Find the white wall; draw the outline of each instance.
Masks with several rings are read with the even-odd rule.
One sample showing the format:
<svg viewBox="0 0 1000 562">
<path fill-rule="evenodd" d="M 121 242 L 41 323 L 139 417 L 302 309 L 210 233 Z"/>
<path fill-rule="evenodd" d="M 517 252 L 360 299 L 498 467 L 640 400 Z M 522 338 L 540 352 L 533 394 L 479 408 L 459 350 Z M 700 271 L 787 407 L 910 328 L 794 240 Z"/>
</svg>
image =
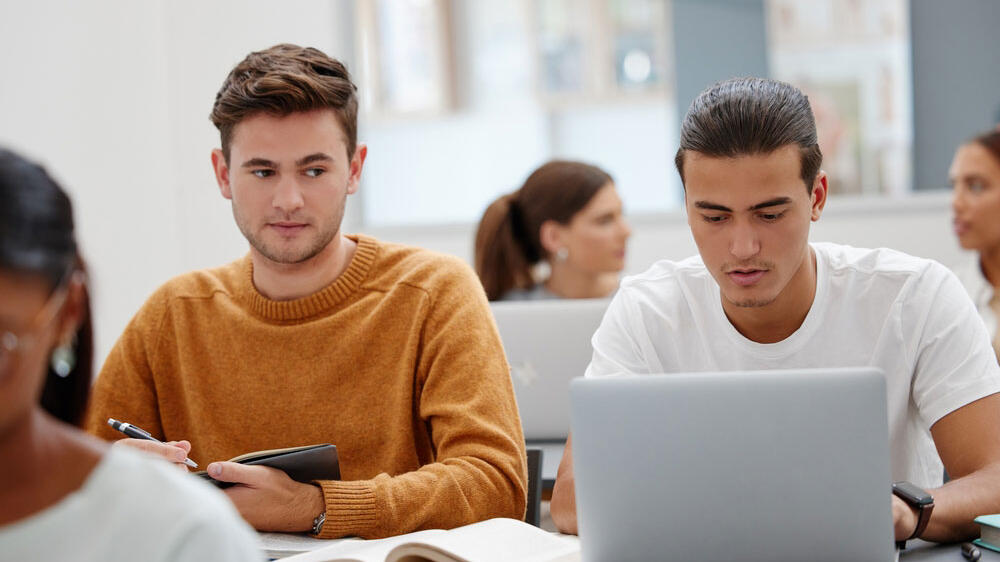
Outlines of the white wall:
<svg viewBox="0 0 1000 562">
<path fill-rule="evenodd" d="M 946 191 L 918 195 L 903 199 L 861 198 L 834 198 L 829 201 L 821 219 L 812 226 L 811 241 L 832 241 L 860 247 L 891 247 L 914 255 L 935 259 L 952 267 L 969 258 L 958 247 L 951 229 L 950 196 Z M 641 272 L 658 259 L 681 259 L 697 252 L 683 211 L 650 215 L 630 216 L 634 234 L 629 243 L 625 275 Z M 365 228 L 366 232 L 381 238 L 404 242 L 459 256 L 471 263 L 475 225 L 445 225 L 417 228 Z"/>
<path fill-rule="evenodd" d="M 0 5 L 0 142 L 43 162 L 70 191 L 76 205 L 80 241 L 91 266 L 98 358 L 103 358 L 136 310 L 156 287 L 172 276 L 194 269 L 225 263 L 246 253 L 246 244 L 233 223 L 228 203 L 218 195 L 209 163 L 209 151 L 219 143 L 208 116 L 216 92 L 228 70 L 248 52 L 284 41 L 316 46 L 337 57 L 351 58 L 354 44 L 348 31 L 353 22 L 350 2 L 235 0 L 200 2 L 189 0 L 92 0 L 88 2 L 37 0 Z M 814 239 L 837 240 L 863 246 L 886 245 L 953 263 L 958 255 L 951 233 L 947 197 L 939 195 L 908 202 L 832 201 L 824 218 L 814 229 Z M 682 214 L 633 216 L 634 233 L 627 272 L 639 272 L 657 258 L 680 258 L 696 251 Z M 473 224 L 367 230 L 377 236 L 471 258 Z M 415 140 L 397 143 L 372 143 L 365 189 L 373 189 L 371 180 L 405 178 L 399 167 Z M 654 164 L 672 179 L 669 147 L 663 142 L 655 148 L 664 160 Z M 360 200 L 349 200 L 348 229 L 359 223 Z M 410 174 L 434 174 L 442 171 L 412 167 Z M 575 124 L 557 123 L 557 127 L 576 132 Z M 362 123 L 362 135 L 378 132 Z M 516 170 L 510 177 L 522 178 L 528 170 Z M 409 135 L 418 135 L 416 123 Z"/>
<path fill-rule="evenodd" d="M 261 0 L 216 0 L 210 3 L 191 0 L 93 0 L 86 2 L 35 0 L 0 3 L 0 143 L 42 162 L 70 192 L 75 204 L 79 238 L 90 266 L 98 358 L 102 360 L 130 318 L 157 286 L 175 274 L 232 260 L 246 252 L 246 243 L 233 225 L 229 207 L 216 190 L 209 159 L 210 150 L 219 144 L 218 135 L 208 118 L 215 94 L 229 70 L 248 52 L 286 41 L 316 46 L 335 56 L 352 48 L 339 29 L 350 22 L 349 1 L 287 0 L 279 3 Z"/>
</svg>

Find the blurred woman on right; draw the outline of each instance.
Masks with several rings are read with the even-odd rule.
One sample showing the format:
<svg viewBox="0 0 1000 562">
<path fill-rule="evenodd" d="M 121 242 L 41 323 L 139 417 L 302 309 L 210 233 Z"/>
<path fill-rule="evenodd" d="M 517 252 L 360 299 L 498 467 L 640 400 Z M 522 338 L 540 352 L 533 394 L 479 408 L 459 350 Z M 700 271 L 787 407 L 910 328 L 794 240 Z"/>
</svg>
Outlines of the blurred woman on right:
<svg viewBox="0 0 1000 562">
<path fill-rule="evenodd" d="M 475 239 L 475 268 L 490 300 L 533 300 L 567 298 L 601 298 L 610 296 L 617 290 L 619 273 L 624 269 L 626 243 L 632 231 L 623 216 L 622 204 L 611 176 L 599 168 L 580 162 L 555 160 L 544 164 L 532 173 L 518 190 L 500 197 L 487 208 L 480 222 Z M 549 273 L 544 279 L 536 279 L 536 266 L 545 262 Z"/>
<path fill-rule="evenodd" d="M 954 230 L 963 249 L 976 251 L 978 260 L 958 272 L 959 276 L 974 301 L 988 328 L 995 350 L 1000 359 L 1000 332 L 997 327 L 1000 316 L 1000 130 L 995 130 L 976 137 L 959 147 L 954 157 L 949 174 L 953 192 Z"/>
</svg>

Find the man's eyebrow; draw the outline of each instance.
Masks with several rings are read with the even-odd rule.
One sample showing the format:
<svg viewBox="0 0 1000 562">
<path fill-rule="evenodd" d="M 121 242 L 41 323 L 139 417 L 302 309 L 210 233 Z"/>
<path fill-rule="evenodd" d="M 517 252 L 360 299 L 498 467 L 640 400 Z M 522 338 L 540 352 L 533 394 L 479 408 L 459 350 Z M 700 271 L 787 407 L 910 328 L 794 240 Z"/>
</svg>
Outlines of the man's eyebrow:
<svg viewBox="0 0 1000 562">
<path fill-rule="evenodd" d="M 753 211 L 775 206 L 787 204 L 792 202 L 791 198 L 787 197 L 778 197 L 752 206 L 747 210 Z"/>
<path fill-rule="evenodd" d="M 328 155 L 324 153 L 314 153 L 297 160 L 295 163 L 297 167 L 301 167 L 312 163 L 321 161 L 328 162 L 332 162 L 333 158 Z"/>
<path fill-rule="evenodd" d="M 263 158 L 256 157 L 246 161 L 241 165 L 242 168 L 261 167 L 275 168 L 278 165 L 274 162 Z"/>
<path fill-rule="evenodd" d="M 696 208 L 709 210 L 713 210 L 723 212 L 732 212 L 732 209 L 725 206 L 704 201 L 697 201 L 694 205 Z"/>
</svg>

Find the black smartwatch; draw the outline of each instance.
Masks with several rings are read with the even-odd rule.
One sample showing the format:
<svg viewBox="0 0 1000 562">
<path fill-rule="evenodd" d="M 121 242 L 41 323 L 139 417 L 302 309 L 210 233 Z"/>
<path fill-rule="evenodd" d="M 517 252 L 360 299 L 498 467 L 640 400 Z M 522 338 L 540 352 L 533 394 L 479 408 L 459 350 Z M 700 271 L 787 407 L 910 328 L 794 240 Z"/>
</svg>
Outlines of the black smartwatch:
<svg viewBox="0 0 1000 562">
<path fill-rule="evenodd" d="M 905 539 L 896 542 L 897 548 L 904 549 L 906 541 L 911 539 L 918 538 L 924 531 L 929 521 L 934 505 L 933 497 L 926 491 L 906 481 L 900 481 L 892 484 L 892 493 L 901 499 L 909 506 L 918 511 L 918 519 L 916 527 L 913 533 Z"/>
</svg>

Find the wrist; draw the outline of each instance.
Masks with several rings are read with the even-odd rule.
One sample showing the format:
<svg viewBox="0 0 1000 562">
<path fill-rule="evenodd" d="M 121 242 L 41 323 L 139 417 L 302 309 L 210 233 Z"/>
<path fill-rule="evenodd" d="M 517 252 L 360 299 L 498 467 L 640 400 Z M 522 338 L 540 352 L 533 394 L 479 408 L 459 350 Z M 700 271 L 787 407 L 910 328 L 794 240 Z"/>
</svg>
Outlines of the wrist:
<svg viewBox="0 0 1000 562">
<path fill-rule="evenodd" d="M 934 505 L 933 497 L 926 491 L 908 482 L 902 481 L 893 483 L 892 488 L 894 503 L 895 532 L 898 548 L 905 548 L 905 542 L 910 539 L 919 538 L 927 528 Z"/>
<path fill-rule="evenodd" d="M 313 532 L 317 519 L 321 514 L 325 514 L 326 509 L 324 496 L 321 488 L 315 484 L 306 484 L 304 487 L 304 495 L 299 503 L 301 507 L 298 526 L 302 532 Z"/>
</svg>

